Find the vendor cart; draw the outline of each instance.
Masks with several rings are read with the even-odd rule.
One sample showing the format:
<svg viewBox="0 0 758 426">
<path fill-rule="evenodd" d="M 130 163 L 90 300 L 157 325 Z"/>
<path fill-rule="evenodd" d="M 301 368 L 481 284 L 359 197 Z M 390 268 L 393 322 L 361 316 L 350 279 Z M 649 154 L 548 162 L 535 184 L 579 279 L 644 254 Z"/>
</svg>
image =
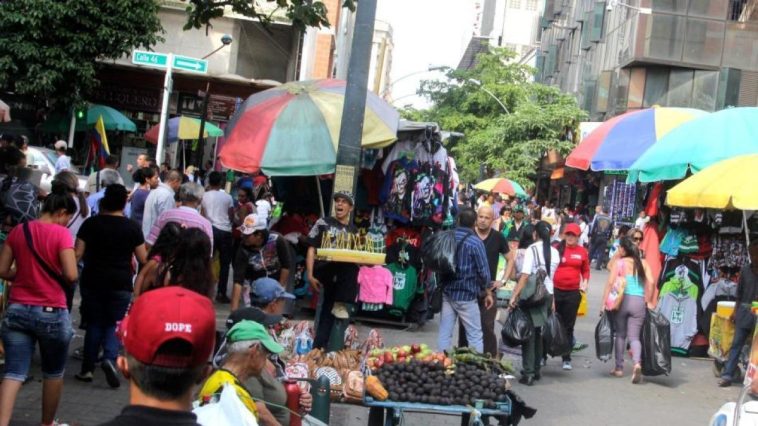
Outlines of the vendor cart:
<svg viewBox="0 0 758 426">
<path fill-rule="evenodd" d="M 497 409 L 489 409 L 469 406 L 455 405 L 438 405 L 421 403 L 388 401 L 390 400 L 378 401 L 368 396 L 364 398 L 363 404 L 370 408 L 368 422 L 368 426 L 397 426 L 403 423 L 403 412 L 417 412 L 441 415 L 448 415 L 461 416 L 465 414 L 470 414 L 469 425 L 478 426 L 484 426 L 481 416 L 507 416 L 511 414 L 512 404 L 509 398 L 506 401 L 498 402 Z"/>
</svg>

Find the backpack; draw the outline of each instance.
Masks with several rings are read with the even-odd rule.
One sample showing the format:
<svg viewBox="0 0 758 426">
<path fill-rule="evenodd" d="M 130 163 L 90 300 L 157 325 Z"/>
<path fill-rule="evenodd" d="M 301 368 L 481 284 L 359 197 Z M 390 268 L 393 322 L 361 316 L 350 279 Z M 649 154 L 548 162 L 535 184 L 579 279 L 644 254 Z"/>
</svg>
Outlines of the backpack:
<svg viewBox="0 0 758 426">
<path fill-rule="evenodd" d="M 9 178 L 4 181 L 0 190 L 0 203 L 3 205 L 0 208 L 0 222 L 14 225 L 36 219 L 39 215 L 40 205 L 39 201 L 37 197 L 38 193 L 37 187 L 29 181 L 19 181 L 14 178 Z"/>
</svg>

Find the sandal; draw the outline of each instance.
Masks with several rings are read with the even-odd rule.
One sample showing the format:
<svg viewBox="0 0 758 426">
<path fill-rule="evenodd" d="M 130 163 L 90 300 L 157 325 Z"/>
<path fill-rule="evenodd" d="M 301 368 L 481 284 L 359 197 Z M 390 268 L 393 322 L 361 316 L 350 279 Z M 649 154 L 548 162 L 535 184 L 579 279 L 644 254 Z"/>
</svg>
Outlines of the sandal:
<svg viewBox="0 0 758 426">
<path fill-rule="evenodd" d="M 621 369 L 616 368 L 612 370 L 611 370 L 609 374 L 612 376 L 617 377 L 623 377 L 623 370 Z"/>
<path fill-rule="evenodd" d="M 637 384 L 641 383 L 642 379 L 641 368 L 642 367 L 638 364 L 634 366 L 634 367 L 632 375 L 632 382 L 633 384 Z"/>
</svg>

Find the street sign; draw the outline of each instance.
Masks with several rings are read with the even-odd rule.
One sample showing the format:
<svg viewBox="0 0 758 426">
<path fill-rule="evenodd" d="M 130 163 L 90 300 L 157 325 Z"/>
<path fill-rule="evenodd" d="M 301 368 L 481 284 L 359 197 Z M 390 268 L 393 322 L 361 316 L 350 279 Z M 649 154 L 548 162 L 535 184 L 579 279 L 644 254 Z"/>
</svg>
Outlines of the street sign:
<svg viewBox="0 0 758 426">
<path fill-rule="evenodd" d="M 176 69 L 201 73 L 207 73 L 208 65 L 208 61 L 200 59 L 178 55 L 174 55 L 173 63 L 173 67 Z"/>
<path fill-rule="evenodd" d="M 155 67 L 160 68 L 166 68 L 168 63 L 168 54 L 144 51 L 134 50 L 132 57 L 132 63 L 139 65 L 143 65 Z"/>
</svg>

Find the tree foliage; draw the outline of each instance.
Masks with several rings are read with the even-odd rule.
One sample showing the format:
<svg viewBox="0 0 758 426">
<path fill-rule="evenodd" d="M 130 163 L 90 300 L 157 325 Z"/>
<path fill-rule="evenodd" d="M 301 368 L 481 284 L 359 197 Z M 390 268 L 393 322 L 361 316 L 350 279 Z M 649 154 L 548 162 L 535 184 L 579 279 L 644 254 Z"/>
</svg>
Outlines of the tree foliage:
<svg viewBox="0 0 758 426">
<path fill-rule="evenodd" d="M 534 71 L 531 67 L 514 62 L 515 53 L 509 50 L 496 48 L 477 56 L 477 64 L 470 70 L 447 70 L 447 80 L 423 81 L 418 92 L 434 102 L 430 109 L 423 111 L 409 109 L 402 112 L 404 117 L 416 120 L 437 121 L 443 129 L 465 133 L 465 138 L 448 147 L 454 155 L 463 178 L 469 181 L 478 179 L 481 165 L 485 165 L 492 174 L 511 178 L 526 187 L 534 186 L 530 178 L 536 171 L 541 157 L 549 150 L 556 150 L 562 154 L 568 153 L 575 143 L 566 137 L 574 133 L 579 121 L 586 118 L 585 112 L 580 109 L 572 96 L 561 93 L 559 89 L 533 82 L 531 77 Z"/>
<path fill-rule="evenodd" d="M 155 0 L 16 0 L 0 3 L 0 88 L 35 98 L 39 103 L 54 99 L 67 106 L 84 99 L 98 84 L 96 75 L 100 60 L 117 59 L 131 52 L 133 48 L 149 48 L 161 40 L 162 29 L 157 14 L 159 6 Z"/>
<path fill-rule="evenodd" d="M 198 28 L 212 26 L 211 20 L 222 17 L 226 8 L 230 8 L 233 12 L 259 20 L 265 27 L 273 22 L 273 13 L 280 10 L 284 10 L 286 16 L 295 28 L 303 30 L 307 27 L 330 27 L 327 15 L 327 8 L 321 1 L 299 0 L 265 0 L 265 3 L 275 6 L 272 13 L 270 8 L 260 8 L 260 1 L 250 0 L 190 0 L 190 4 L 187 8 L 188 19 L 184 29 Z M 343 7 L 355 10 L 354 0 L 344 0 Z"/>
</svg>

